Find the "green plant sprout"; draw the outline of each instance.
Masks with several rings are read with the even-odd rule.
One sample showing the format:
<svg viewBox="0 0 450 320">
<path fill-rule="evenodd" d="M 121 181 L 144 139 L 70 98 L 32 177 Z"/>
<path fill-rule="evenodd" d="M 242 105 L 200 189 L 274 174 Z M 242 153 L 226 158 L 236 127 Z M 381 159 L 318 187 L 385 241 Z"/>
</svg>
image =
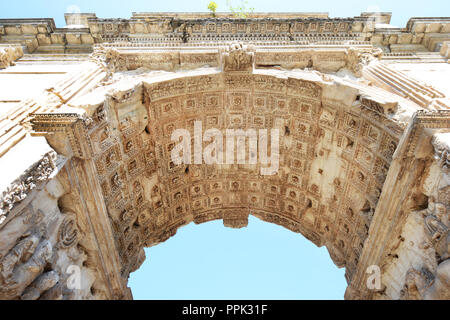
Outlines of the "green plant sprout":
<svg viewBox="0 0 450 320">
<path fill-rule="evenodd" d="M 241 2 L 240 6 L 236 7 L 233 7 L 230 2 L 230 0 L 227 0 L 227 5 L 232 14 L 236 17 L 243 18 L 247 18 L 250 14 L 254 12 L 255 9 L 250 7 L 251 8 L 246 7 L 248 6 L 248 1 L 246 0 L 241 0 Z"/>
<path fill-rule="evenodd" d="M 214 17 L 215 17 L 216 12 L 218 5 L 213 1 L 211 1 L 208 5 L 207 9 L 211 12 Z"/>
</svg>

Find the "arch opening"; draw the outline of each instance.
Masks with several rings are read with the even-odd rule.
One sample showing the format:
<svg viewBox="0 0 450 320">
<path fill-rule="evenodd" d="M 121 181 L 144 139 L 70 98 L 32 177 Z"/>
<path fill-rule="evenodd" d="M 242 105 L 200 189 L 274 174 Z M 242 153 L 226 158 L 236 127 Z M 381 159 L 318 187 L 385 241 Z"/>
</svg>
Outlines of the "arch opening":
<svg viewBox="0 0 450 320">
<path fill-rule="evenodd" d="M 262 220 L 280 225 L 304 236 L 318 246 L 325 246 L 338 267 L 346 267 L 346 280 L 350 281 L 359 259 L 392 157 L 404 128 L 382 112 L 387 104 L 392 109 L 393 103 L 375 89 L 364 91 L 360 85 L 320 76 L 314 71 L 253 70 L 249 72 L 222 72 L 215 68 L 205 68 L 194 71 L 164 72 L 138 74 L 130 81 L 130 73 L 117 73 L 121 78 L 98 106 L 80 104 L 94 120 L 89 130 L 97 173 L 115 236 L 125 278 L 143 262 L 143 249 L 165 241 L 174 235 L 178 228 L 191 222 L 200 223 L 221 219 L 225 226 L 236 228 L 246 227 L 249 213 Z M 198 142 L 203 150 L 208 147 L 207 138 L 196 141 L 195 122 L 200 122 L 203 130 L 215 130 L 225 136 L 227 130 L 279 130 L 279 162 L 273 175 L 260 174 L 264 164 L 250 164 L 251 153 L 246 154 L 243 163 L 221 164 L 207 164 L 202 160 L 196 163 L 193 151 L 189 163 L 176 164 L 172 158 L 177 142 L 172 139 L 174 131 L 181 129 L 191 134 L 188 145 L 194 150 Z M 248 138 L 243 146 L 247 151 L 251 142 Z M 238 159 L 239 146 L 234 151 L 234 159 Z M 269 143 L 267 152 L 273 148 Z"/>
<path fill-rule="evenodd" d="M 179 234 L 167 241 L 154 247 L 145 249 L 147 259 L 138 270 L 131 274 L 128 283 L 133 293 L 133 299 L 195 299 L 319 299 L 343 299 L 347 284 L 344 277 L 344 270 L 337 268 L 331 260 L 325 248 L 318 248 L 307 239 L 281 227 L 261 221 L 251 215 L 248 228 L 238 229 L 224 228 L 220 220 L 199 225 L 191 224 L 180 229 Z"/>
</svg>

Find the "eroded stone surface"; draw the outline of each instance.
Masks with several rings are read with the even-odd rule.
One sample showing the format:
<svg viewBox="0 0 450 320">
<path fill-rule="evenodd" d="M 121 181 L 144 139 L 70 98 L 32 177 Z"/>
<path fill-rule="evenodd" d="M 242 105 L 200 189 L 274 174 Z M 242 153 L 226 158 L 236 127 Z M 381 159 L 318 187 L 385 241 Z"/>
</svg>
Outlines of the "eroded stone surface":
<svg viewBox="0 0 450 320">
<path fill-rule="evenodd" d="M 14 65 L 14 61 L 22 57 L 23 55 L 23 51 L 21 47 L 16 45 L 17 46 L 13 46 L 7 45 L 9 46 L 0 45 L 0 69 L 6 68 L 12 65 Z"/>
<path fill-rule="evenodd" d="M 270 42 L 260 27 L 270 28 L 266 18 L 255 17 L 242 24 L 257 22 L 249 27 L 258 41 L 227 42 L 227 38 L 211 36 L 212 44 L 187 48 L 189 42 L 204 40 L 203 29 L 213 34 L 239 31 L 240 25 L 231 19 L 228 26 L 200 20 L 201 27 L 187 15 L 175 18 L 187 20 L 173 29 L 176 24 L 165 18 L 157 25 L 138 20 L 129 26 L 131 33 L 185 34 L 181 42 L 169 37 L 159 42 L 140 44 L 133 40 L 123 41 L 124 26 L 119 22 L 97 25 L 99 19 L 90 15 L 79 18 L 69 16 L 72 32 L 66 45 L 83 50 L 99 42 L 89 60 L 38 97 L 24 100 L 1 118 L 0 162 L 11 168 L 1 186 L 0 213 L 0 257 L 0 299 L 130 299 L 127 277 L 143 263 L 145 256 L 143 248 L 156 245 L 175 235 L 178 228 L 193 222 L 198 224 L 220 219 L 226 227 L 238 228 L 247 227 L 249 214 L 301 234 L 318 246 L 326 246 L 335 265 L 346 268 L 347 299 L 448 299 L 449 184 L 448 167 L 450 118 L 446 91 L 434 88 L 399 71 L 400 56 L 386 54 L 383 43 L 406 45 L 415 38 L 400 37 L 381 40 L 381 49 L 364 42 L 359 43 L 349 34 L 331 43 L 314 44 Z M 201 120 L 203 131 L 211 128 L 224 135 L 227 129 L 279 129 L 279 163 L 273 175 L 262 175 L 266 166 L 260 163 L 192 164 L 175 164 L 171 154 L 177 143 L 171 137 L 176 129 L 188 129 L 195 145 L 194 124 Z M 372 25 L 365 15 L 361 22 L 324 19 L 323 32 L 341 31 L 370 32 L 374 38 L 381 32 L 380 24 Z M 27 42 L 28 50 L 54 50 L 59 38 L 52 32 L 49 38 L 31 25 L 17 30 L 6 23 L 6 37 L 16 33 L 36 34 L 37 43 Z M 306 25 L 310 33 L 317 33 L 312 21 L 286 16 L 286 21 L 274 27 L 276 42 L 286 35 L 293 42 Z M 374 264 L 381 270 L 381 288 L 367 287 L 367 269 Z M 408 27 L 412 34 L 428 32 L 432 25 L 428 20 L 412 19 Z M 76 34 L 77 25 L 89 26 L 90 34 Z M 423 38 L 427 46 L 437 45 L 429 35 Z M 113 30 L 119 38 L 105 41 Z M 25 148 L 32 154 L 20 161 Z M 200 141 L 204 151 L 209 143 Z"/>
</svg>

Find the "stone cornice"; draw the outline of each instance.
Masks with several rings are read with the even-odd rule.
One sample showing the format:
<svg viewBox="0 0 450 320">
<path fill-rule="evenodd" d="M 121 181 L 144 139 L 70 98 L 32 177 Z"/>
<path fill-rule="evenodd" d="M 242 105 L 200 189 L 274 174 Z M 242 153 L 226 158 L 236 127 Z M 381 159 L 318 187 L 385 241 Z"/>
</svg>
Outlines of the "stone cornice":
<svg viewBox="0 0 450 320">
<path fill-rule="evenodd" d="M 403 49 L 414 53 L 415 45 L 425 46 L 428 50 L 433 51 L 444 41 L 450 40 L 450 18 L 412 18 L 405 28 L 386 28 L 385 26 L 390 20 L 390 13 L 364 13 L 357 17 L 349 18 L 329 18 L 327 14 L 291 13 L 267 14 L 263 13 L 253 14 L 246 18 L 236 18 L 229 14 L 218 13 L 215 18 L 205 13 L 134 13 L 130 19 L 102 19 L 91 13 L 66 15 L 67 28 L 56 28 L 53 19 L 0 19 L 0 43 L 20 43 L 30 52 L 52 52 L 81 53 L 91 52 L 94 44 L 125 41 L 130 42 L 145 42 L 166 45 L 210 42 L 221 43 L 234 40 L 243 41 L 283 42 L 293 44 L 303 43 L 305 45 L 328 41 L 335 41 L 344 44 L 349 41 L 367 41 L 385 48 L 386 53 L 390 51 L 389 45 L 409 45 L 414 47 Z"/>
</svg>

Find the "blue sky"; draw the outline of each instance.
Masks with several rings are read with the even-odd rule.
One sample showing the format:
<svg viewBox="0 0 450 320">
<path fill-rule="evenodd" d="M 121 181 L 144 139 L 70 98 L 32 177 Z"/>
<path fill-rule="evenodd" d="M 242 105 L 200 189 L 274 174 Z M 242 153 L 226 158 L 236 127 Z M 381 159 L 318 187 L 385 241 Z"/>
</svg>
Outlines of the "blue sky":
<svg viewBox="0 0 450 320">
<path fill-rule="evenodd" d="M 332 262 L 325 248 L 318 248 L 301 236 L 278 226 L 266 223 L 251 217 L 247 228 L 237 230 L 224 228 L 221 221 L 212 222 L 198 226 L 193 224 L 179 230 L 176 236 L 157 246 L 146 250 L 147 258 L 141 269 L 131 275 L 129 283 L 135 299 L 343 299 L 346 286 L 343 269 L 338 269 Z M 28 0 L 12 1 L 0 0 L 0 18 L 54 18 L 57 26 L 61 27 L 65 25 L 63 14 L 68 11 L 95 12 L 99 18 L 129 18 L 132 12 L 194 12 L 204 12 L 210 0 L 164 0 L 115 1 L 111 0 Z M 348 17 L 357 16 L 364 11 L 386 11 L 393 12 L 392 24 L 404 27 L 411 16 L 450 16 L 450 0 L 417 0 L 401 1 L 397 0 L 367 1 L 358 0 L 346 1 L 329 0 L 325 1 L 277 0 L 249 0 L 248 4 L 259 12 L 329 12 L 331 17 Z M 218 11 L 228 11 L 225 0 L 216 0 L 219 6 Z M 240 0 L 231 0 L 235 6 Z"/>
<path fill-rule="evenodd" d="M 305 238 L 282 227 L 264 222 L 250 216 L 248 228 L 238 229 L 225 228 L 221 220 L 199 225 L 191 224 L 180 229 L 177 234 L 166 242 L 146 250 L 147 258 L 142 267 L 131 276 L 129 283 L 135 299 L 250 299 L 279 299 L 292 300 L 327 299 L 343 299 L 346 286 L 343 269 L 338 269 L 332 262 L 325 247 L 318 248 Z"/>
</svg>

